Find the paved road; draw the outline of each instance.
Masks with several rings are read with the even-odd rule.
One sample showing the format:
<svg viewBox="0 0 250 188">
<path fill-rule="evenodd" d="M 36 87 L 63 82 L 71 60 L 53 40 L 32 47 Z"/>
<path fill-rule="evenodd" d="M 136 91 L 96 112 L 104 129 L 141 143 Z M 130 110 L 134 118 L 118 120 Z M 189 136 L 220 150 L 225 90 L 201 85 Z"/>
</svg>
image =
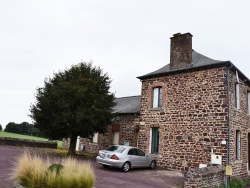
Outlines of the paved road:
<svg viewBox="0 0 250 188">
<path fill-rule="evenodd" d="M 121 169 L 112 168 L 108 169 L 101 167 L 103 166 L 96 163 L 93 166 L 95 171 L 96 179 L 96 185 L 94 185 L 98 188 L 118 188 L 116 187 L 123 188 L 163 188 L 182 187 L 184 179 L 183 174 L 178 172 L 158 169 L 154 170 L 146 169 L 131 169 L 129 172 L 125 173 L 120 170 Z"/>
<path fill-rule="evenodd" d="M 183 174 L 174 171 L 170 171 L 159 169 L 154 170 L 144 169 L 132 169 L 126 173 L 120 171 L 119 169 L 113 168 L 106 169 L 102 167 L 103 166 L 98 164 L 93 160 L 89 162 L 91 162 L 95 173 L 96 179 L 95 187 L 98 188 L 132 188 L 130 187 L 137 188 L 167 188 L 182 187 L 184 179 Z M 9 174 L 11 170 L 11 167 L 16 157 L 21 153 L 22 149 L 21 147 L 1 146 L 0 144 L 0 188 L 14 188 L 13 180 L 9 179 Z"/>
<path fill-rule="evenodd" d="M 10 179 L 9 178 L 10 176 L 9 175 L 11 171 L 11 168 L 15 159 L 21 152 L 21 148 L 12 147 L 8 146 L 4 146 L 0 145 L 0 187 L 3 188 L 13 188 L 13 181 Z"/>
</svg>

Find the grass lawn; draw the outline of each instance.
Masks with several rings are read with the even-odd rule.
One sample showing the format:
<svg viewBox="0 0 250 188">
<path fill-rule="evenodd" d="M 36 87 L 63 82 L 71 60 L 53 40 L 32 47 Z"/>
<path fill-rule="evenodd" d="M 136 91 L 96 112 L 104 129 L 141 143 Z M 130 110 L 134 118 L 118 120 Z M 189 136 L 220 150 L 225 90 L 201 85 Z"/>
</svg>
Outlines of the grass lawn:
<svg viewBox="0 0 250 188">
<path fill-rule="evenodd" d="M 0 131 L 0 137 L 4 137 L 15 138 L 23 139 L 32 140 L 49 141 L 48 140 L 47 138 L 43 138 L 34 136 L 23 135 L 19 134 L 11 133 Z M 57 141 L 58 146 L 56 147 L 61 148 L 62 148 L 62 141 Z"/>
</svg>

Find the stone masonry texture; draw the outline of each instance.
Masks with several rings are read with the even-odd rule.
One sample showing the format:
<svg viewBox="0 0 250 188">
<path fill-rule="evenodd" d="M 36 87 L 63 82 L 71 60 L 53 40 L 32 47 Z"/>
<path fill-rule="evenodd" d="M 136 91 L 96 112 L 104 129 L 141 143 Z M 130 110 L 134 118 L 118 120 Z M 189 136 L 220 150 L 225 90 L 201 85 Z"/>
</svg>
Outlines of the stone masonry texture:
<svg viewBox="0 0 250 188">
<path fill-rule="evenodd" d="M 223 155 L 223 161 L 225 162 L 227 150 L 225 146 L 221 145 L 221 141 L 227 139 L 227 96 L 226 73 L 226 68 L 213 68 L 189 72 L 184 72 L 177 74 L 172 74 L 165 76 L 142 80 L 141 113 L 141 120 L 143 125 L 140 126 L 139 139 L 139 146 L 148 152 L 150 133 L 150 127 L 159 127 L 160 133 L 159 153 L 160 157 L 158 163 L 159 165 L 170 169 L 186 171 L 191 167 L 197 167 L 201 163 L 206 164 L 210 162 L 211 158 L 211 147 L 217 155 Z M 164 101 L 162 108 L 155 110 L 150 106 L 152 98 L 148 94 L 152 92 L 152 88 L 156 87 L 162 85 Z"/>
<path fill-rule="evenodd" d="M 240 109 L 235 109 L 235 71 L 230 71 L 230 93 L 228 97 L 227 88 L 227 67 L 209 67 L 209 68 L 192 71 L 175 73 L 164 76 L 145 79 L 142 82 L 141 111 L 141 122 L 139 134 L 139 141 L 138 145 L 147 152 L 149 152 L 150 127 L 158 127 L 160 131 L 159 156 L 158 165 L 175 170 L 188 171 L 189 168 L 195 168 L 202 164 L 211 164 L 211 152 L 213 148 L 214 154 L 222 156 L 222 164 L 232 166 L 234 176 L 238 176 L 243 178 L 247 176 L 248 154 L 248 136 L 250 129 L 247 95 L 249 91 L 249 87 L 244 81 L 240 79 Z M 163 91 L 163 103 L 162 108 L 152 109 L 152 89 L 155 87 L 162 87 Z M 227 164 L 227 145 L 222 145 L 222 141 L 228 141 L 228 101 L 230 98 L 230 164 Z M 236 130 L 239 130 L 241 134 L 241 144 L 240 160 L 236 160 L 236 145 Z"/>
<path fill-rule="evenodd" d="M 113 123 L 113 124 L 108 126 L 107 129 L 107 133 L 98 135 L 98 142 L 93 144 L 91 138 L 81 138 L 79 143 L 84 145 L 84 151 L 87 152 L 96 153 L 101 149 L 107 148 L 108 146 L 112 144 L 112 140 L 114 131 L 119 131 L 119 144 L 123 145 L 125 141 L 129 141 L 130 145 L 135 146 L 137 146 L 138 133 L 139 129 L 139 114 L 120 114 Z M 65 140 L 63 144 L 64 149 L 67 149 L 69 146 L 69 140 L 65 139 Z"/>
<path fill-rule="evenodd" d="M 249 91 L 250 93 L 250 88 L 243 79 L 239 78 L 240 98 L 240 109 L 236 109 L 235 106 L 235 84 L 236 78 L 235 73 L 231 72 L 230 77 L 230 116 L 231 116 L 230 121 L 231 121 L 230 126 L 231 126 L 230 133 L 230 165 L 232 166 L 233 172 L 233 176 L 237 176 L 243 178 L 248 176 L 248 172 L 249 170 L 248 166 L 249 162 L 249 140 L 248 136 L 250 133 L 250 118 L 248 108 L 248 104 L 249 102 L 247 98 Z M 240 131 L 240 159 L 236 161 L 236 131 Z"/>
<path fill-rule="evenodd" d="M 191 63 L 192 59 L 192 35 L 189 33 L 188 33 L 181 35 L 182 34 L 177 34 L 172 37 L 171 40 L 171 46 L 170 63 L 170 67 L 171 69 L 182 68 L 186 67 Z"/>
</svg>

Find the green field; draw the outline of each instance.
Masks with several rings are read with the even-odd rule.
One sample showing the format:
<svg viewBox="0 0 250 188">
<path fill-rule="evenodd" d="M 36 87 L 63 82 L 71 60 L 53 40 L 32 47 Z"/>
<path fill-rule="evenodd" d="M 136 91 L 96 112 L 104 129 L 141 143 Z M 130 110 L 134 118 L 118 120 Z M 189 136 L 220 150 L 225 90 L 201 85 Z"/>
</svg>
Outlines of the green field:
<svg viewBox="0 0 250 188">
<path fill-rule="evenodd" d="M 37 137 L 33 136 L 23 135 L 19 134 L 11 133 L 0 131 L 0 137 L 3 137 L 16 138 L 22 139 L 33 140 L 48 141 L 48 139 L 46 138 Z M 57 141 L 58 145 L 58 148 L 62 148 L 62 141 Z"/>
</svg>

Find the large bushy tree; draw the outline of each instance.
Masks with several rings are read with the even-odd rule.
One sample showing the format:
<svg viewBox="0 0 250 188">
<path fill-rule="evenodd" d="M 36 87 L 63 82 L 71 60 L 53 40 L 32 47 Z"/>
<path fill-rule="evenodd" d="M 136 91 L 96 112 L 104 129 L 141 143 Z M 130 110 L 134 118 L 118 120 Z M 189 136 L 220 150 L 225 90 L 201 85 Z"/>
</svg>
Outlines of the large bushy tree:
<svg viewBox="0 0 250 188">
<path fill-rule="evenodd" d="M 18 124 L 17 124 L 13 122 L 9 122 L 6 126 L 4 131 L 7 132 L 14 133 L 18 133 L 18 135 L 20 131 L 19 128 Z"/>
<path fill-rule="evenodd" d="M 0 123 L 0 131 L 2 131 L 2 125 Z"/>
<path fill-rule="evenodd" d="M 54 74 L 53 78 L 49 78 L 45 79 L 44 85 L 45 86 L 37 89 L 36 99 L 36 103 L 31 105 L 30 112 L 31 112 L 31 116 L 34 121 L 35 126 L 51 139 L 61 139 L 65 137 L 71 138 L 69 154 L 75 154 L 75 148 L 77 136 L 88 138 L 92 136 L 97 132 L 102 133 L 106 132 L 107 125 L 110 124 L 113 116 L 112 112 L 112 108 L 114 105 L 114 94 L 109 92 L 111 80 L 106 72 L 105 75 L 99 67 L 93 67 L 91 63 L 85 63 L 81 62 L 80 64 L 74 65 L 69 69 Z"/>
</svg>

